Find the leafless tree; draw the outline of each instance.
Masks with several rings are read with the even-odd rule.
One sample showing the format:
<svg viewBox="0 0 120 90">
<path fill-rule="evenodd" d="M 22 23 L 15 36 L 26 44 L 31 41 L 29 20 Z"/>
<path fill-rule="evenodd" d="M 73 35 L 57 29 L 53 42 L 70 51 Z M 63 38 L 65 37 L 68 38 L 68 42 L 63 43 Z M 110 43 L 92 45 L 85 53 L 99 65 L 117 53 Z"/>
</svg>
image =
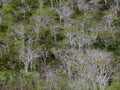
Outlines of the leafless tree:
<svg viewBox="0 0 120 90">
<path fill-rule="evenodd" d="M 39 3 L 41 8 L 40 8 L 41 10 L 45 2 L 44 1 L 46 0 L 39 0 Z"/>
<path fill-rule="evenodd" d="M 70 31 L 68 32 L 66 32 L 65 35 L 67 38 L 70 45 L 71 46 L 73 46 L 75 43 L 75 39 L 74 34 Z"/>
<path fill-rule="evenodd" d="M 56 71 L 51 70 L 50 68 L 45 68 L 48 70 L 45 70 L 46 82 L 46 88 L 50 90 L 52 90 L 56 88 L 57 87 L 57 83 L 59 79 L 60 78 L 56 75 Z"/>
<path fill-rule="evenodd" d="M 84 14 L 86 17 L 89 10 L 89 7 L 87 3 L 85 3 L 85 0 L 78 0 L 77 4 L 79 9 L 80 10 L 84 11 Z"/>
<path fill-rule="evenodd" d="M 87 54 L 89 58 L 89 61 L 87 61 L 91 63 L 88 64 L 88 70 L 89 72 L 91 68 L 92 72 L 91 74 L 93 78 L 94 76 L 96 81 L 99 85 L 100 89 L 101 90 L 105 90 L 106 85 L 107 87 L 108 81 L 111 77 L 113 72 L 113 68 L 112 67 L 111 62 L 113 59 L 112 55 L 106 52 L 101 51 L 97 50 L 87 50 Z"/>
<path fill-rule="evenodd" d="M 117 10 L 118 8 L 119 10 L 119 5 L 120 1 L 119 0 L 115 0 Z"/>
<path fill-rule="evenodd" d="M 70 18 L 70 17 L 73 13 L 73 11 L 71 7 L 68 7 L 66 4 L 64 5 L 64 4 L 60 6 L 62 7 L 57 8 L 56 11 L 58 13 L 60 20 L 60 25 L 62 22 L 62 20 Z"/>
<path fill-rule="evenodd" d="M 105 17 L 105 22 L 106 22 L 109 29 L 112 28 L 112 24 L 114 19 L 113 18 L 111 14 L 108 15 L 108 13 Z"/>
<path fill-rule="evenodd" d="M 98 3 L 102 0 L 90 0 L 90 3 L 93 3 L 96 7 L 97 9 Z"/>
<path fill-rule="evenodd" d="M 82 31 L 78 31 L 77 29 L 77 31 L 72 33 L 72 34 L 69 35 L 69 40 L 71 41 L 69 41 L 72 45 L 72 43 L 76 43 L 77 44 L 79 49 L 81 49 L 82 46 L 86 46 L 87 48 L 91 46 L 89 45 L 93 45 L 91 44 L 96 40 L 97 36 L 97 35 L 94 34 L 88 35 Z M 75 37 L 70 37 L 73 36 Z M 74 40 L 74 41 L 73 42 L 73 40 Z"/>
<path fill-rule="evenodd" d="M 39 39 L 39 35 L 40 29 L 39 29 L 41 25 L 41 17 L 35 17 L 35 28 L 34 29 L 36 33 L 37 39 Z"/>
<path fill-rule="evenodd" d="M 117 10 L 114 8 L 111 7 L 110 10 L 108 11 L 108 13 L 106 13 L 106 15 L 104 16 L 104 20 L 105 20 L 105 26 L 104 27 L 106 31 L 108 31 L 111 32 L 111 35 L 114 41 L 115 40 L 115 31 L 114 31 L 114 26 L 113 26 L 113 23 L 117 14 Z M 108 14 L 109 13 L 109 14 Z"/>
<path fill-rule="evenodd" d="M 1 0 L 0 3 L 0 4 L 5 5 L 9 4 L 9 3 L 13 1 L 11 0 Z"/>
<path fill-rule="evenodd" d="M 32 70 L 32 66 L 33 60 L 37 58 L 38 56 L 38 51 L 36 50 L 32 47 L 34 42 L 34 40 L 32 36 L 29 36 L 28 39 L 27 43 L 25 40 L 26 40 L 25 33 L 26 33 L 25 26 L 21 25 L 19 26 L 18 27 L 19 30 L 16 31 L 16 35 L 17 35 L 21 36 L 19 37 L 21 44 L 19 47 L 19 52 L 18 50 L 19 54 L 19 59 L 22 60 L 22 61 L 24 65 L 26 75 L 27 73 L 28 75 L 28 70 L 29 66 L 30 66 Z"/>
<path fill-rule="evenodd" d="M 60 55 L 60 56 L 63 61 L 62 60 L 63 64 L 63 65 L 66 69 L 68 74 L 69 79 L 72 79 L 73 71 L 72 67 L 73 65 L 76 69 L 75 68 L 77 75 L 77 79 L 84 78 L 85 81 L 90 80 L 88 81 L 92 83 L 87 83 L 87 88 L 88 88 L 92 87 L 90 85 L 92 84 L 94 89 L 95 90 L 97 89 L 97 87 L 96 83 L 100 84 L 99 85 L 100 90 L 105 90 L 105 88 L 108 83 L 108 82 L 112 75 L 113 71 L 113 70 L 111 63 L 112 59 L 113 61 L 113 56 L 110 54 L 106 52 L 98 50 L 92 49 L 85 49 L 87 50 L 77 49 L 76 51 L 76 48 L 71 48 L 69 49 L 63 50 L 61 54 Z"/>
<path fill-rule="evenodd" d="M 55 24 L 55 21 L 47 16 L 39 15 L 41 16 L 37 16 L 33 17 L 34 18 L 30 20 L 33 21 L 34 25 L 35 23 L 35 26 L 33 30 L 36 34 L 37 40 L 39 40 L 39 33 L 40 35 L 40 32 L 45 39 L 45 32 L 44 34 L 45 30 L 49 30 L 48 29 L 52 32 L 53 26 L 51 25 Z M 41 12 L 42 12 L 42 11 L 41 10 Z"/>
<path fill-rule="evenodd" d="M 44 62 L 44 66 L 46 66 L 47 61 L 49 53 L 49 50 L 44 50 L 40 52 L 42 58 Z"/>
<path fill-rule="evenodd" d="M 61 52 L 60 56 L 62 60 L 63 58 L 62 64 L 63 62 L 63 66 L 66 68 L 68 75 L 69 79 L 72 79 L 72 65 L 76 64 L 75 63 L 75 61 L 77 53 L 75 49 L 71 48 L 71 49 L 64 50 L 63 52 Z M 64 52 L 64 54 L 62 53 Z"/>
</svg>

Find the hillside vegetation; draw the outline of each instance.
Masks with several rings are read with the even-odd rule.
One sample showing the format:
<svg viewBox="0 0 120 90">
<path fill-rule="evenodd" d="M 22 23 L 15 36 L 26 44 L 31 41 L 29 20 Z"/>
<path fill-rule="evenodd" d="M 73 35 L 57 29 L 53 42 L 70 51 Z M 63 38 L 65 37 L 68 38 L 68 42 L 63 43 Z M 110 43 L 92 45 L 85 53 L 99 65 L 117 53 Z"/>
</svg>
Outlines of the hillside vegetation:
<svg viewBox="0 0 120 90">
<path fill-rule="evenodd" d="M 0 90 L 120 90 L 120 0 L 0 0 Z"/>
</svg>

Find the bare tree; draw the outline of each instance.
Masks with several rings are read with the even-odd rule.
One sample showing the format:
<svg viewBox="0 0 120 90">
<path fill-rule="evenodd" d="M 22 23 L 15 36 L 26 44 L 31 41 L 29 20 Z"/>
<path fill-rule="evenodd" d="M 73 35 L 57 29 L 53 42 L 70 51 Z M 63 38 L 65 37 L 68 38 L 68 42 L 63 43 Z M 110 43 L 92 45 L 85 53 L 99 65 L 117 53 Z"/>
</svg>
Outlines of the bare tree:
<svg viewBox="0 0 120 90">
<path fill-rule="evenodd" d="M 68 32 L 66 32 L 65 35 L 67 38 L 70 45 L 71 46 L 73 46 L 75 43 L 75 39 L 74 34 L 70 31 Z"/>
<path fill-rule="evenodd" d="M 47 16 L 39 15 L 41 16 L 36 16 L 32 19 L 30 19 L 35 21 L 33 22 L 35 25 L 34 29 L 33 30 L 36 34 L 37 40 L 39 40 L 39 33 L 40 35 L 40 32 L 45 39 L 45 32 L 44 34 L 45 30 L 46 30 L 50 29 L 52 32 L 53 26 L 51 25 L 55 24 L 55 21 Z"/>
<path fill-rule="evenodd" d="M 67 19 L 71 18 L 70 17 L 73 13 L 73 11 L 71 7 L 68 7 L 66 3 L 65 2 L 65 6 L 64 4 L 62 5 L 60 6 L 62 7 L 57 8 L 56 11 L 56 13 L 57 11 L 60 19 L 60 25 L 62 22 L 62 20 Z"/>
<path fill-rule="evenodd" d="M 87 48 L 91 47 L 89 46 L 93 44 L 92 43 L 96 40 L 97 36 L 97 35 L 94 34 L 88 35 L 82 31 L 77 31 L 79 30 L 76 31 L 72 32 L 74 31 L 70 32 L 68 32 L 64 35 L 68 38 L 69 43 L 71 46 L 76 44 L 80 50 L 82 46 L 86 46 L 86 48 Z"/>
<path fill-rule="evenodd" d="M 101 90 L 105 90 L 106 85 L 107 87 L 108 81 L 111 77 L 113 72 L 113 68 L 112 67 L 111 62 L 113 59 L 112 55 L 106 52 L 95 50 L 87 50 L 87 54 L 89 58 L 88 70 L 89 72 L 91 68 L 92 72 L 91 74 L 93 78 L 94 76 L 96 81 L 99 85 L 100 89 Z"/>
<path fill-rule="evenodd" d="M 65 50 L 62 52 L 61 52 L 60 56 L 62 60 L 63 58 L 62 64 L 63 62 L 63 65 L 66 69 L 68 74 L 68 78 L 71 79 L 72 79 L 72 65 L 76 64 L 75 63 L 75 60 L 77 56 L 75 55 L 78 55 L 76 50 L 73 48 Z M 64 55 L 63 53 L 64 51 Z"/>
<path fill-rule="evenodd" d="M 98 3 L 102 0 L 90 0 L 90 3 L 93 3 L 97 9 Z"/>
<path fill-rule="evenodd" d="M 45 0 L 39 0 L 39 3 L 41 8 L 41 10 L 45 2 L 43 1 Z"/>
<path fill-rule="evenodd" d="M 84 1 L 86 0 L 78 0 L 77 3 L 79 10 L 84 11 L 84 15 L 87 16 L 89 8 L 88 4 Z"/>
<path fill-rule="evenodd" d="M 2 3 L 2 7 L 3 6 L 8 4 L 13 1 L 11 0 L 1 0 L 0 3 L 1 5 Z"/>
<path fill-rule="evenodd" d="M 42 58 L 44 62 L 44 66 L 46 66 L 47 61 L 49 53 L 49 50 L 45 50 L 40 52 Z"/>
<path fill-rule="evenodd" d="M 112 75 L 113 71 L 113 70 L 111 63 L 112 59 L 113 61 L 113 56 L 110 54 L 106 52 L 98 50 L 92 49 L 85 49 L 87 50 L 80 49 L 75 50 L 77 49 L 75 48 L 68 48 L 70 49 L 63 50 L 60 55 L 60 56 L 63 61 L 62 60 L 63 64 L 63 65 L 66 69 L 68 74 L 68 76 L 71 81 L 73 74 L 74 71 L 72 67 L 73 65 L 76 69 L 75 70 L 77 75 L 77 79 L 81 79 L 81 78 L 85 80 L 86 82 L 87 80 L 92 83 L 90 83 L 86 83 L 87 88 L 90 88 L 92 84 L 94 89 L 95 90 L 97 89 L 97 87 L 96 83 L 100 84 L 99 85 L 100 90 L 105 90 L 106 85 L 107 87 L 108 82 Z"/>
<path fill-rule="evenodd" d="M 60 78 L 56 75 L 56 71 L 54 71 L 47 67 L 45 71 L 46 81 L 46 88 L 50 90 L 52 90 L 56 88 L 57 87 L 57 83 L 59 79 Z"/>
<path fill-rule="evenodd" d="M 28 70 L 29 64 L 32 70 L 33 60 L 38 57 L 36 50 L 32 50 L 31 47 L 31 45 L 26 46 L 22 45 L 23 46 L 19 48 L 21 48 L 19 52 L 20 56 L 19 57 L 22 61 L 24 63 L 25 69 L 25 73 L 28 74 Z M 31 40 L 29 43 L 30 45 Z M 22 44 L 24 43 L 23 41 Z"/>
<path fill-rule="evenodd" d="M 113 18 L 111 14 L 108 15 L 108 13 L 105 17 L 105 21 L 109 29 L 112 28 L 112 24 L 114 19 Z"/>
<path fill-rule="evenodd" d="M 40 29 L 39 29 L 41 25 L 41 17 L 36 17 L 35 20 L 35 29 L 34 29 L 36 33 L 37 37 L 37 40 L 39 40 L 39 35 Z"/>
<path fill-rule="evenodd" d="M 32 70 L 32 64 L 33 60 L 37 58 L 38 56 L 38 51 L 36 50 L 32 47 L 34 42 L 33 36 L 31 36 L 27 37 L 28 41 L 27 42 L 25 41 L 26 39 L 25 35 L 26 31 L 24 26 L 22 25 L 21 25 L 19 26 L 18 27 L 19 30 L 17 30 L 16 35 L 17 35 L 21 36 L 19 37 L 21 44 L 19 47 L 19 52 L 18 50 L 19 54 L 19 59 L 22 60 L 22 61 L 24 65 L 26 75 L 27 73 L 28 75 L 28 70 L 29 66 L 30 66 Z"/>
<path fill-rule="evenodd" d="M 119 0 L 115 0 L 117 10 L 118 8 L 119 10 L 119 5 L 120 1 Z"/>
</svg>

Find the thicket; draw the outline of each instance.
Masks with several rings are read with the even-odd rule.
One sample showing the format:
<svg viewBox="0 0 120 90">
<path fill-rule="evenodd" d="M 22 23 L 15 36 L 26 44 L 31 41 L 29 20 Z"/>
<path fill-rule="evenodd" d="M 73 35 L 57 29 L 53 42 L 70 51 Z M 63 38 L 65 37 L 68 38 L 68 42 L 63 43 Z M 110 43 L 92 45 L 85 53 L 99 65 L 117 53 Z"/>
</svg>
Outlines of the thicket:
<svg viewBox="0 0 120 90">
<path fill-rule="evenodd" d="M 0 3 L 0 90 L 62 90 L 120 90 L 120 28 L 120 0 L 1 0 Z"/>
</svg>

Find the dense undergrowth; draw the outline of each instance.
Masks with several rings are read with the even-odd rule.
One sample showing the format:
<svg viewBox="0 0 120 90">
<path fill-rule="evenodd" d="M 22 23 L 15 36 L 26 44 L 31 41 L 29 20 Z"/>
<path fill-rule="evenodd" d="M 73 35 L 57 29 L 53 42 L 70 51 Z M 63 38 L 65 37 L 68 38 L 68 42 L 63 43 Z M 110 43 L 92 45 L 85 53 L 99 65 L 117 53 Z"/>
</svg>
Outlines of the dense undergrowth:
<svg viewBox="0 0 120 90">
<path fill-rule="evenodd" d="M 119 0 L 2 0 L 0 3 L 0 90 L 120 90 L 120 4 Z"/>
</svg>

